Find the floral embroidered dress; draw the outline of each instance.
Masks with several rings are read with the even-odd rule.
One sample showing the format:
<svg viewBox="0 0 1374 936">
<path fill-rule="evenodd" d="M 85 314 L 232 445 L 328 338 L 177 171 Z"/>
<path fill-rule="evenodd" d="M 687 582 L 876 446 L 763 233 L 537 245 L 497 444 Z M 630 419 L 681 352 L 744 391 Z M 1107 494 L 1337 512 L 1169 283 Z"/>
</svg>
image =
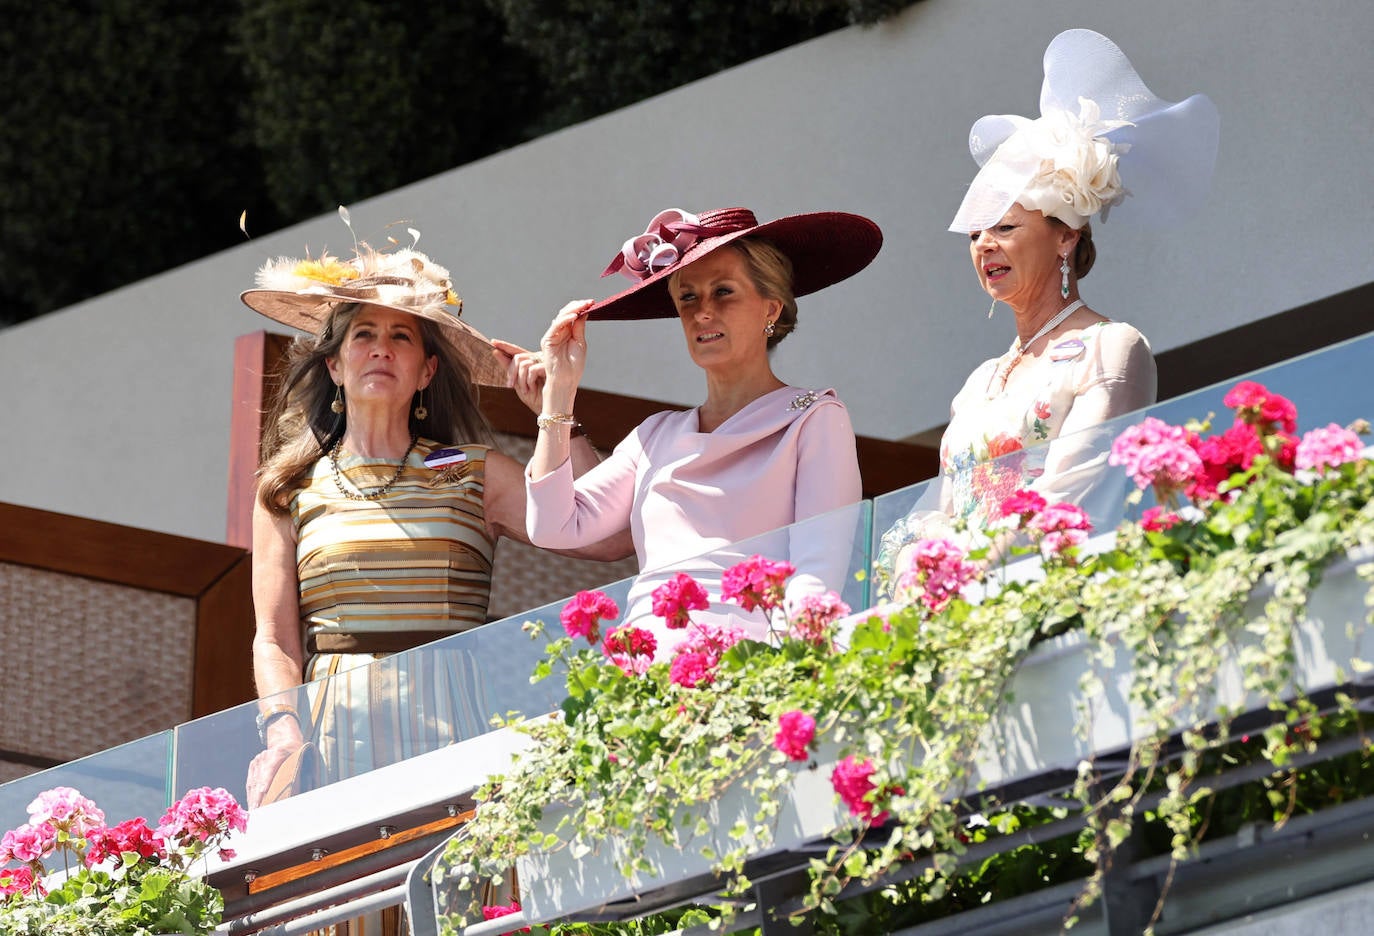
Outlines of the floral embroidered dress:
<svg viewBox="0 0 1374 936">
<path fill-rule="evenodd" d="M 883 535 L 878 562 L 890 570 L 900 547 L 921 537 L 949 535 L 954 521 L 961 520 L 976 534 L 996 519 L 1001 500 L 1019 488 L 1033 488 L 1049 500 L 1072 502 L 1087 511 L 1097 528 L 1118 509 L 1125 492 L 1117 483 L 1117 473 L 1104 473 L 1110 441 L 1102 423 L 1154 403 L 1157 387 L 1155 364 L 1145 337 L 1125 322 L 1101 322 L 1056 340 L 1038 358 L 1023 360 L 1019 366 L 1032 371 L 1008 389 L 999 389 L 997 375 L 1015 354 L 1016 344 L 1004 356 L 986 361 L 972 373 L 951 404 L 951 418 L 940 445 L 941 474 L 911 511 Z"/>
</svg>

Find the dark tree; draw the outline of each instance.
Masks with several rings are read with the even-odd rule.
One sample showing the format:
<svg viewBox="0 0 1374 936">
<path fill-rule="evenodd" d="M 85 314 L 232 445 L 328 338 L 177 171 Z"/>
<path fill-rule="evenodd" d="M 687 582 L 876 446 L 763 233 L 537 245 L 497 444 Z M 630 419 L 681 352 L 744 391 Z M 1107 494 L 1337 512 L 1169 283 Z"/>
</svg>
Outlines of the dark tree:
<svg viewBox="0 0 1374 936">
<path fill-rule="evenodd" d="M 236 243 L 239 213 L 247 209 L 249 232 L 257 234 L 457 166 L 565 124 L 591 117 L 846 24 L 877 20 L 915 0 L 701 0 L 673 3 L 662 0 L 456 0 L 445 4 L 380 0 L 241 0 L 234 4 L 193 4 L 180 0 L 0 0 L 0 72 L 9 101 L 0 128 L 0 325 L 16 322 L 123 285 Z"/>
<path fill-rule="evenodd" d="M 701 0 L 643 0 L 627 3 L 622 0 L 485 0 L 506 22 L 509 42 L 529 52 L 538 62 L 551 90 L 549 103 L 536 130 L 543 132 L 612 110 L 854 22 L 873 22 L 911 4 L 914 0 Z"/>
<path fill-rule="evenodd" d="M 257 196 L 258 164 L 237 126 L 237 103 L 244 93 L 240 67 L 227 52 L 233 7 L 218 4 L 194 5 L 173 0 L 104 0 L 98 3 L 34 3 L 0 1 L 0 67 L 8 102 L 0 126 L 0 291 L 6 319 L 17 321 L 122 285 L 235 243 L 238 213 Z"/>
<path fill-rule="evenodd" d="M 243 0 L 239 36 L 252 89 L 245 123 L 266 164 L 266 183 L 276 207 L 288 217 L 298 218 L 388 190 L 453 167 L 519 142 L 542 93 L 526 55 L 502 42 L 504 24 L 480 2 L 435 4 L 364 0 L 343 4 L 314 0 Z"/>
</svg>

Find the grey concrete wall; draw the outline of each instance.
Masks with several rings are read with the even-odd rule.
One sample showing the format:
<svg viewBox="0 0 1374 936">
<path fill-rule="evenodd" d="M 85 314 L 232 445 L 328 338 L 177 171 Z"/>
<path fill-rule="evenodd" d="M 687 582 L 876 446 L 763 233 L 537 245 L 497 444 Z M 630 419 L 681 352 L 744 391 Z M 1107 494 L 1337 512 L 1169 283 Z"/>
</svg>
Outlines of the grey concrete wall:
<svg viewBox="0 0 1374 936">
<path fill-rule="evenodd" d="M 944 231 L 975 168 L 965 149 L 969 125 L 983 113 L 1036 113 L 1043 47 L 1062 28 L 1087 25 L 1116 39 L 1156 93 L 1171 100 L 1206 90 L 1222 114 L 1221 157 L 1211 196 L 1193 221 L 1166 234 L 1099 225 L 1099 264 L 1082 289 L 1092 307 L 1142 327 L 1159 351 L 1369 282 L 1374 276 L 1374 163 L 1367 154 L 1374 82 L 1374 6 L 1364 0 L 1175 0 L 1080 2 L 1076 0 L 925 0 L 885 25 L 841 31 L 350 208 L 357 231 L 376 240 L 390 222 L 404 221 L 423 231 L 421 247 L 451 268 L 471 321 L 487 333 L 534 344 L 551 314 L 568 298 L 606 296 L 623 284 L 595 278 L 620 244 L 661 208 L 753 207 L 762 218 L 806 210 L 843 209 L 871 215 L 888 239 L 875 265 L 853 280 L 801 301 L 802 328 L 777 353 L 776 370 L 794 384 L 838 387 L 861 433 L 898 439 L 944 422 L 950 397 L 976 362 L 1001 352 L 1014 335 L 1007 314 L 989 323 L 962 237 Z M 222 537 L 233 338 L 269 324 L 236 303 L 256 266 L 267 256 L 351 247 L 351 236 L 332 214 L 0 334 L 0 500 L 214 540 Z M 587 386 L 682 403 L 699 402 L 704 388 L 672 322 L 595 325 Z"/>
</svg>

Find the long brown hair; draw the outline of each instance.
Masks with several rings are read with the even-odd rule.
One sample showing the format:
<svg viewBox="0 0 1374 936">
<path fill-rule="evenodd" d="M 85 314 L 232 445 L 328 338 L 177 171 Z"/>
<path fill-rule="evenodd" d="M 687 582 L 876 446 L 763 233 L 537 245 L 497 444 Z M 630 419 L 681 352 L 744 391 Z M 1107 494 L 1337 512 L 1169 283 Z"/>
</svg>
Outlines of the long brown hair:
<svg viewBox="0 0 1374 936">
<path fill-rule="evenodd" d="M 318 335 L 296 337 L 286 351 L 280 388 L 271 408 L 263 448 L 265 462 L 260 472 L 257 496 L 264 507 L 276 514 L 287 514 L 291 498 L 315 462 L 343 436 L 347 426 L 347 412 L 336 414 L 330 408 L 337 392 L 325 361 L 337 355 L 360 303 L 345 303 L 335 307 Z M 442 326 L 416 315 L 425 355 L 438 357 L 438 367 L 423 396 L 429 416 L 423 422 L 410 415 L 410 432 L 444 442 L 489 442 L 491 431 L 479 408 L 476 391 L 461 357 Z"/>
</svg>

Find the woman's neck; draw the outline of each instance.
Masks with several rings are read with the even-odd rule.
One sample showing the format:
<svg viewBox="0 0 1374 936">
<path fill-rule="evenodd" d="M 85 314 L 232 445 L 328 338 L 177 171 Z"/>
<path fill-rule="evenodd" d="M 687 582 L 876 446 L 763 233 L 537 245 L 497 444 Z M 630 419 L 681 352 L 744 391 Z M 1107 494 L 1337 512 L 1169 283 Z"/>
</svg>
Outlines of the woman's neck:
<svg viewBox="0 0 1374 936">
<path fill-rule="evenodd" d="M 1062 297 L 1057 286 L 1052 295 L 1048 295 L 1029 306 L 1022 308 L 1012 307 L 1015 319 L 1018 337 L 1024 348 L 1043 326 L 1067 307 L 1079 299 L 1076 287 L 1072 288 L 1067 298 Z"/>
<path fill-rule="evenodd" d="M 349 402 L 348 407 L 348 422 L 342 441 L 342 448 L 360 457 L 399 460 L 411 447 L 412 437 L 406 414 L 380 414 Z"/>
<path fill-rule="evenodd" d="M 786 386 L 766 364 L 763 368 L 746 375 L 718 375 L 707 371 L 707 399 L 698 409 L 699 431 L 710 432 L 755 400 L 766 394 Z"/>
</svg>

